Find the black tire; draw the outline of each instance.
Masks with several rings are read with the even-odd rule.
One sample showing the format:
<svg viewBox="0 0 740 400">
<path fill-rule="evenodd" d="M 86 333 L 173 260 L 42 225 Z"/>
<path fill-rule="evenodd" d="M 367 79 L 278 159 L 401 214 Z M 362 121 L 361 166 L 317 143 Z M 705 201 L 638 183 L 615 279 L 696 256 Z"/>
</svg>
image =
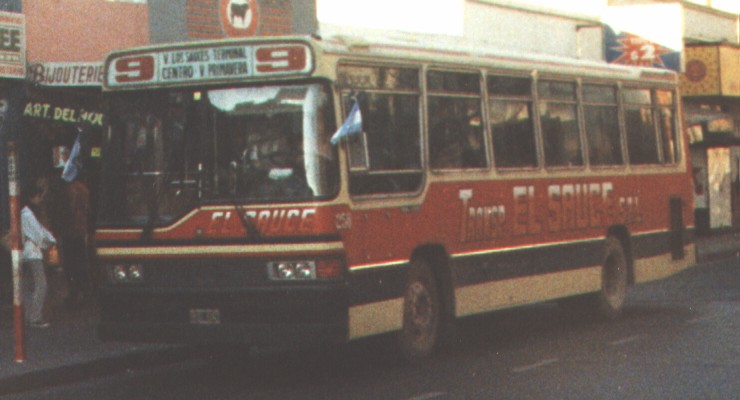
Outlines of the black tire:
<svg viewBox="0 0 740 400">
<path fill-rule="evenodd" d="M 404 292 L 403 313 L 403 325 L 401 330 L 398 334 L 398 341 L 402 354 L 407 361 L 414 362 L 425 359 L 433 353 L 439 342 L 441 329 L 441 303 L 438 282 L 428 263 L 423 258 L 414 258 L 411 263 Z"/>
<path fill-rule="evenodd" d="M 629 284 L 628 277 L 629 276 L 627 259 L 624 250 L 620 241 L 613 237 L 608 237 L 605 244 L 604 259 L 602 264 L 601 281 L 601 289 L 597 294 L 597 299 L 596 304 L 598 315 L 607 319 L 615 319 L 621 315 L 626 298 Z"/>
<path fill-rule="evenodd" d="M 611 320 L 620 316 L 626 299 L 628 286 L 628 270 L 627 259 L 621 243 L 617 238 L 609 236 L 605 241 L 601 273 L 601 287 L 598 292 L 561 299 L 557 302 L 559 306 L 570 313 L 584 314 L 588 317 Z"/>
</svg>

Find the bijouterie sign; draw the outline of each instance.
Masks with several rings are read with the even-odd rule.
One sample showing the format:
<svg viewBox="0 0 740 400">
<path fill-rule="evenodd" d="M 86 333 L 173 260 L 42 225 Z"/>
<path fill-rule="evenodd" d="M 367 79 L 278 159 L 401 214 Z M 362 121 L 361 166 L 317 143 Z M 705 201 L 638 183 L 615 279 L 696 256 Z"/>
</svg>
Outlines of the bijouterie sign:
<svg viewBox="0 0 740 400">
<path fill-rule="evenodd" d="M 32 63 L 28 67 L 27 79 L 32 82 L 48 86 L 102 86 L 104 75 L 103 63 L 71 62 L 58 62 L 56 63 Z"/>
</svg>

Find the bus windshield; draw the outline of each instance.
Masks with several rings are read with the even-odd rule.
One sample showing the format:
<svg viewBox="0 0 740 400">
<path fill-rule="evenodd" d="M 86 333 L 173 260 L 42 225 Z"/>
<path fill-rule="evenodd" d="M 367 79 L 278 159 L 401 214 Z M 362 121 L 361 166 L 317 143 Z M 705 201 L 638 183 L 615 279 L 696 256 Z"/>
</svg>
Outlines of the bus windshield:
<svg viewBox="0 0 740 400">
<path fill-rule="evenodd" d="M 333 197 L 337 193 L 339 178 L 336 150 L 328 141 L 335 128 L 331 101 L 326 86 L 319 84 L 223 88 L 208 90 L 166 90 L 118 94 L 111 99 L 107 131 L 104 138 L 101 199 L 99 204 L 99 222 L 103 225 L 147 226 L 154 227 L 167 224 L 202 204 L 229 204 L 312 201 Z"/>
</svg>

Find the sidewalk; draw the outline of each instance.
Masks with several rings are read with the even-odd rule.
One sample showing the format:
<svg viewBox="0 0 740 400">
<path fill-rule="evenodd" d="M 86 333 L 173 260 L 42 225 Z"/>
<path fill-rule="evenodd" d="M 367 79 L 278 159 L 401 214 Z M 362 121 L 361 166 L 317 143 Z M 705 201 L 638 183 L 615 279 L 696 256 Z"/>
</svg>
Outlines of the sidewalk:
<svg viewBox="0 0 740 400">
<path fill-rule="evenodd" d="M 697 237 L 696 245 L 697 259 L 697 263 L 701 263 L 718 259 L 740 256 L 740 233 L 735 233 L 729 232 L 727 233 L 715 234 L 707 236 Z"/>
<path fill-rule="evenodd" d="M 97 309 L 94 305 L 86 304 L 77 308 L 69 308 L 63 301 L 67 290 L 63 272 L 49 270 L 48 275 L 50 291 L 47 303 L 47 314 L 51 327 L 44 329 L 25 327 L 24 343 L 26 352 L 25 362 L 19 363 L 15 362 L 15 346 L 13 316 L 13 307 L 6 305 L 0 306 L 0 396 L 63 384 L 69 382 L 85 380 L 93 377 L 110 375 L 127 370 L 179 362 L 195 356 L 193 350 L 184 346 L 155 345 L 102 342 L 96 336 Z"/>
<path fill-rule="evenodd" d="M 15 362 L 12 308 L 0 307 L 0 396 L 11 393 L 15 393 L 118 373 L 130 369 L 142 368 L 184 361 L 201 355 L 195 349 L 184 346 L 152 345 L 101 342 L 95 335 L 97 312 L 94 306 L 88 305 L 79 309 L 70 310 L 62 302 L 66 289 L 62 272 L 51 271 L 49 275 L 50 293 L 49 306 L 51 327 L 45 329 L 25 328 L 26 361 L 22 363 Z M 697 263 L 728 257 L 736 257 L 740 251 L 740 236 L 729 233 L 697 238 Z"/>
</svg>

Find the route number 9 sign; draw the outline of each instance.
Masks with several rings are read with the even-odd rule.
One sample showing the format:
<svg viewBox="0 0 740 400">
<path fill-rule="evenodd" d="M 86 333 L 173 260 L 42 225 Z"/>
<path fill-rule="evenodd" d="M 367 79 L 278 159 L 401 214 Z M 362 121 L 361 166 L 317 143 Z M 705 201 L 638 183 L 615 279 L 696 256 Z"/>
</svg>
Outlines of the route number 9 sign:
<svg viewBox="0 0 740 400">
<path fill-rule="evenodd" d="M 301 43 L 246 45 L 231 44 L 222 46 L 169 49 L 158 51 L 117 53 L 110 56 L 106 63 L 106 87 L 119 87 L 148 86 L 159 84 L 216 81 L 283 75 L 308 74 L 313 70 L 312 54 L 308 45 Z"/>
</svg>

